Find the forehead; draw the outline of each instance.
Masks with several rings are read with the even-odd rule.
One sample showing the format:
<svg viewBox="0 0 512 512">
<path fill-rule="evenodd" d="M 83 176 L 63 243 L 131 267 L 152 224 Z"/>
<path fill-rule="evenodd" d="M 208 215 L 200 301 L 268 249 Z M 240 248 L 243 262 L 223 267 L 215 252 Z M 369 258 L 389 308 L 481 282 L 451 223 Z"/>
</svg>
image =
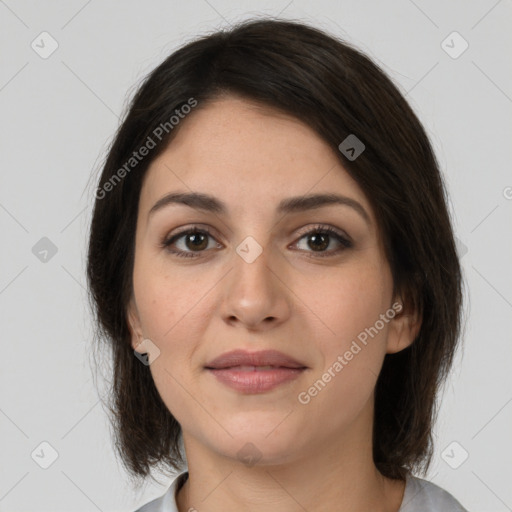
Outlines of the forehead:
<svg viewBox="0 0 512 512">
<path fill-rule="evenodd" d="M 372 218 L 371 208 L 363 192 L 343 167 L 340 158 L 327 143 L 302 121 L 262 105 L 236 97 L 225 97 L 204 106 L 199 105 L 183 122 L 175 137 L 164 151 L 152 163 L 147 171 L 141 193 L 141 209 L 148 211 L 163 195 L 173 191 L 188 192 L 194 191 L 207 193 L 218 198 L 228 205 L 228 213 L 233 216 L 241 214 L 249 208 L 262 213 L 274 208 L 285 198 L 316 193 L 335 193 L 350 197 L 362 204 Z"/>
</svg>

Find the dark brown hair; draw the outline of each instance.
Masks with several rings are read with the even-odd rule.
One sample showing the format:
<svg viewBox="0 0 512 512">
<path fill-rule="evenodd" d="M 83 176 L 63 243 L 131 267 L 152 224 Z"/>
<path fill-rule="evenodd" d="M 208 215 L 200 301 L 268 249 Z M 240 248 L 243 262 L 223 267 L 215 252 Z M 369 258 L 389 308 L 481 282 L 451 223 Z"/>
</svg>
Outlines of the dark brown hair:
<svg viewBox="0 0 512 512">
<path fill-rule="evenodd" d="M 406 309 L 415 309 L 422 319 L 421 330 L 411 346 L 395 354 L 387 354 L 376 385 L 373 442 L 374 463 L 386 477 L 404 479 L 407 472 L 427 472 L 433 452 L 432 431 L 437 412 L 436 397 L 449 372 L 460 335 L 463 282 L 447 205 L 447 195 L 433 150 L 424 129 L 404 97 L 382 70 L 360 51 L 340 39 L 301 22 L 270 18 L 244 21 L 233 28 L 202 36 L 175 51 L 145 78 L 134 95 L 105 159 L 98 185 L 89 238 L 87 275 L 98 340 L 105 340 L 113 351 L 111 406 L 117 448 L 127 469 L 135 478 L 150 475 L 153 468 L 182 470 L 181 427 L 162 402 L 148 368 L 134 356 L 127 320 L 127 306 L 131 296 L 137 214 L 142 181 L 149 164 L 160 154 L 186 119 L 169 129 L 169 119 L 193 99 L 197 102 L 196 111 L 223 94 L 234 94 L 290 115 L 307 124 L 336 151 L 345 169 L 364 191 L 375 213 L 394 281 L 394 292 L 401 296 Z M 337 148 L 348 135 L 354 134 L 365 144 L 365 150 L 356 160 L 347 159 Z M 147 156 L 127 167 L 133 152 L 145 144 L 165 122 L 168 129 Z"/>
</svg>

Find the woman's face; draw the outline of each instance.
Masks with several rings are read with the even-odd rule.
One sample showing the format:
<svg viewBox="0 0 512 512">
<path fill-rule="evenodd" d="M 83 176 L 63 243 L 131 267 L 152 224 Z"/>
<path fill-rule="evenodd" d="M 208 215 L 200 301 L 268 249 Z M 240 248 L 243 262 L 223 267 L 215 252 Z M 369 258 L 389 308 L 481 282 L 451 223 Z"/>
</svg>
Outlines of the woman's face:
<svg viewBox="0 0 512 512">
<path fill-rule="evenodd" d="M 230 96 L 195 111 L 183 123 L 174 141 L 149 167 L 140 196 L 133 277 L 134 294 L 129 313 L 134 348 L 150 354 L 150 370 L 163 401 L 182 427 L 186 450 L 194 446 L 218 455 L 243 461 L 259 459 L 259 463 L 280 464 L 336 445 L 355 446 L 371 437 L 374 387 L 386 353 L 399 351 L 411 343 L 416 333 L 392 294 L 392 280 L 371 207 L 358 185 L 343 168 L 338 155 L 304 123 Z M 255 352 L 274 349 L 296 360 L 304 369 L 258 370 L 258 375 L 246 368 L 219 371 L 206 368 L 213 359 L 232 350 Z M 209 195 L 223 205 L 223 211 L 170 201 L 151 211 L 158 201 L 172 193 Z M 297 207 L 279 210 L 281 202 L 318 194 L 334 194 L 347 198 L 344 204 L 295 203 Z M 279 385 L 257 387 L 257 382 L 283 378 Z M 167 248 L 162 244 L 180 233 Z M 226 381 L 240 382 L 235 388 Z M 183 234 L 195 228 L 199 233 Z M 322 232 L 328 227 L 334 234 Z"/>
</svg>

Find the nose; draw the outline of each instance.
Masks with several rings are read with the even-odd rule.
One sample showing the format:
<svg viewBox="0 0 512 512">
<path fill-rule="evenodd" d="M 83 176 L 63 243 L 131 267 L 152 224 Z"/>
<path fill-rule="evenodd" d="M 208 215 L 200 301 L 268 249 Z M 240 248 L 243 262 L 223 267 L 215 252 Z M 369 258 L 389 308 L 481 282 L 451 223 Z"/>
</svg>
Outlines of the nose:
<svg viewBox="0 0 512 512">
<path fill-rule="evenodd" d="M 225 322 L 234 326 L 238 324 L 250 330 L 265 330 L 277 327 L 288 319 L 291 311 L 291 293 L 286 284 L 286 269 L 284 261 L 278 262 L 278 258 L 271 258 L 268 250 L 250 240 L 248 244 L 240 244 L 237 251 L 233 256 L 233 268 L 226 277 L 227 283 L 223 291 L 222 306 L 222 315 Z"/>
</svg>

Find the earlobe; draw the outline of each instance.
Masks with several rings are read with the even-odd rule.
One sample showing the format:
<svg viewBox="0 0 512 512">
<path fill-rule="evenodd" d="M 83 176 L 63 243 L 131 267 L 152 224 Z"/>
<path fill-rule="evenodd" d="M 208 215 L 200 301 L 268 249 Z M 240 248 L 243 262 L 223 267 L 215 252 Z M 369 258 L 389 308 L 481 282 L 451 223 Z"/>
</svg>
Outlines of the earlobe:
<svg viewBox="0 0 512 512">
<path fill-rule="evenodd" d="M 135 305 L 133 299 L 129 303 L 127 310 L 127 317 L 129 328 L 131 335 L 131 344 L 134 351 L 140 343 L 143 337 L 139 316 Z"/>
<path fill-rule="evenodd" d="M 404 309 L 396 315 L 390 322 L 390 327 L 388 332 L 386 353 L 397 353 L 410 346 L 419 334 L 421 324 L 421 320 L 415 312 L 408 312 Z"/>
</svg>

